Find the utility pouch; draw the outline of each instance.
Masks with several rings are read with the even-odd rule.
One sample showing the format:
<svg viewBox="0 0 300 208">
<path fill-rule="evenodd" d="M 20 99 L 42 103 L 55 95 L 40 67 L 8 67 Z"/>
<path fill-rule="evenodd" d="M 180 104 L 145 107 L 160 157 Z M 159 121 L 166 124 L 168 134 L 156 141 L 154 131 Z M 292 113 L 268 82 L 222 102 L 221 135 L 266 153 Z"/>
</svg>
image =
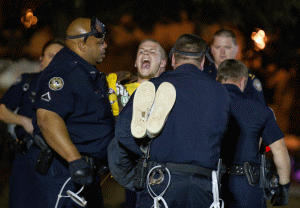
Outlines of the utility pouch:
<svg viewBox="0 0 300 208">
<path fill-rule="evenodd" d="M 257 165 L 253 164 L 249 162 L 245 162 L 244 165 L 244 170 L 247 177 L 248 181 L 250 185 L 254 186 L 258 184 L 260 179 L 260 167 Z"/>
<path fill-rule="evenodd" d="M 279 176 L 276 172 L 272 171 L 270 171 L 266 174 L 265 183 L 264 192 L 264 196 L 266 200 L 270 200 L 273 196 L 279 192 Z"/>
<path fill-rule="evenodd" d="M 86 160 L 86 162 L 88 162 L 90 164 L 92 172 L 93 172 L 93 176 L 103 177 L 101 176 L 106 175 L 110 172 L 110 171 L 107 165 L 102 165 L 97 161 L 98 160 L 92 157 L 88 156 L 84 156 Z"/>
<path fill-rule="evenodd" d="M 37 158 L 36 165 L 36 167 L 35 168 L 38 173 L 45 175 L 47 172 L 54 158 L 54 156 L 52 150 L 49 148 L 48 148 L 44 150 L 41 150 Z"/>
<path fill-rule="evenodd" d="M 146 188 L 146 184 L 147 170 L 147 165 L 148 157 L 146 156 L 142 156 L 138 161 L 138 163 L 135 170 L 135 173 L 133 181 L 133 187 L 137 190 L 142 190 Z"/>
</svg>

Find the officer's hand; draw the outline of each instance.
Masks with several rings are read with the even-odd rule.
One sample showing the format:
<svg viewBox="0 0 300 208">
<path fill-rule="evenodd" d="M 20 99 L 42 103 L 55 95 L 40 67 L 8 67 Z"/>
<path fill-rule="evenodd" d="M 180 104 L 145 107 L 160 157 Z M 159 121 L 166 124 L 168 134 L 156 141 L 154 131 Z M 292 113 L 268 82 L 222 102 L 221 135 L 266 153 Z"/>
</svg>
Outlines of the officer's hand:
<svg viewBox="0 0 300 208">
<path fill-rule="evenodd" d="M 71 176 L 71 177 L 75 182 L 76 183 L 87 186 L 91 184 L 93 180 L 93 178 L 91 168 L 84 158 L 82 158 L 73 161 L 69 163 L 69 169 Z"/>
<path fill-rule="evenodd" d="M 271 200 L 271 204 L 273 204 L 273 206 L 284 206 L 288 204 L 290 195 L 289 193 L 290 183 L 287 184 L 283 185 L 280 185 L 279 183 L 279 189 L 278 193 L 273 196 Z"/>
<path fill-rule="evenodd" d="M 22 121 L 22 126 L 27 133 L 32 134 L 33 132 L 33 128 L 32 119 L 29 118 L 25 116 L 22 116 L 22 120 L 21 123 Z"/>
</svg>

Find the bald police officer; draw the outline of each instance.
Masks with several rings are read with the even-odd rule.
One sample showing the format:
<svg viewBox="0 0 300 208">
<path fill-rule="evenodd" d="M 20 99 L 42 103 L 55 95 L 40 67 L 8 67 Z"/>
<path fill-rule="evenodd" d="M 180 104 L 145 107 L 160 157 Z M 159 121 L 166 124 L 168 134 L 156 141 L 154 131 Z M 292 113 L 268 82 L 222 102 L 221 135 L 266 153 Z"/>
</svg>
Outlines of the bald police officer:
<svg viewBox="0 0 300 208">
<path fill-rule="evenodd" d="M 39 89 L 37 93 L 36 116 L 33 121 L 35 130 L 34 135 L 36 146 L 32 155 L 33 161 L 31 166 L 37 170 L 34 175 L 35 183 L 34 188 L 36 192 L 36 204 L 31 207 L 53 207 L 56 203 L 56 207 L 73 207 L 77 204 L 69 198 L 57 198 L 61 190 L 63 195 L 67 195 L 66 191 L 69 190 L 75 193 L 84 185 L 84 190 L 80 193 L 88 203 L 86 207 L 102 207 L 103 203 L 99 183 L 99 178 L 95 174 L 94 164 L 103 165 L 107 164 L 107 147 L 114 135 L 114 120 L 107 94 L 108 90 L 105 75 L 99 71 L 95 66 L 103 61 L 107 45 L 105 41 L 105 26 L 96 18 L 76 18 L 69 26 L 67 30 L 66 45 L 54 58 L 52 62 L 44 71 L 39 81 Z M 46 141 L 46 148 L 42 141 Z"/>
</svg>

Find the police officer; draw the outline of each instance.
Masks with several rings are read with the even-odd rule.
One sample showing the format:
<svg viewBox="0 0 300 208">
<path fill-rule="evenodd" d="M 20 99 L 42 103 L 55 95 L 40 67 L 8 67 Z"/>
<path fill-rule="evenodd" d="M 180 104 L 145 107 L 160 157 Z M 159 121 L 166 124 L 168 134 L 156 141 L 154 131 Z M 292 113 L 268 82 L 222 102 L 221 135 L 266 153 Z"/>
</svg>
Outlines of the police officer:
<svg viewBox="0 0 300 208">
<path fill-rule="evenodd" d="M 204 72 L 208 73 L 215 81 L 217 75 L 217 71 L 219 66 L 221 62 L 227 59 L 236 59 L 237 54 L 239 50 L 239 47 L 237 43 L 237 39 L 235 34 L 231 30 L 227 29 L 219 29 L 213 36 L 213 41 L 211 47 L 211 52 L 214 59 L 214 63 L 210 63 L 204 66 Z M 261 103 L 262 104 L 266 104 L 263 92 L 262 85 L 260 81 L 249 69 L 249 76 L 247 84 L 244 93 L 249 97 Z"/>
<path fill-rule="evenodd" d="M 186 34 L 179 37 L 175 44 L 171 54 L 174 71 L 166 72 L 149 81 L 154 84 L 156 89 L 164 82 L 172 84 L 176 90 L 176 100 L 161 131 L 151 142 L 146 152 L 146 156 L 138 161 L 147 161 L 141 164 L 136 162 L 137 155 L 143 157 L 143 153 L 139 147 L 140 140 L 136 139 L 131 135 L 132 125 L 133 100 L 144 83 L 140 86 L 120 114 L 116 128 L 116 136 L 109 148 L 109 155 L 115 154 L 115 158 L 109 158 L 112 173 L 119 183 L 138 192 L 137 207 L 145 207 L 159 204 L 163 207 L 209 207 L 213 203 L 212 184 L 212 170 L 217 170 L 217 166 L 220 155 L 220 141 L 227 122 L 229 107 L 229 95 L 225 88 L 202 71 L 207 47 L 206 42 L 196 35 Z M 145 178 L 136 178 L 134 172 L 144 172 L 142 166 L 146 168 L 145 173 L 150 175 L 151 188 L 155 193 L 148 193 L 148 189 L 137 185 L 150 181 Z M 159 167 L 152 173 L 151 168 Z M 117 160 L 121 160 L 123 165 L 119 165 Z M 166 112 L 163 107 L 160 112 Z M 165 100 L 169 100 L 166 93 Z"/>
<path fill-rule="evenodd" d="M 37 113 L 33 120 L 35 144 L 32 148 L 31 161 L 31 167 L 37 170 L 33 176 L 35 193 L 32 197 L 37 201 L 32 207 L 74 207 L 78 201 L 63 197 L 61 199 L 60 195 L 68 196 L 67 191 L 75 193 L 84 185 L 83 191 L 79 194 L 85 199 L 78 203 L 84 204 L 87 200 L 87 207 L 102 207 L 103 203 L 97 173 L 99 167 L 107 164 L 107 147 L 114 135 L 114 120 L 107 94 L 108 90 L 105 77 L 95 66 L 103 61 L 107 45 L 105 41 L 105 26 L 96 18 L 76 18 L 69 26 L 67 30 L 66 45 L 54 58 L 50 64 L 44 71 L 39 81 L 36 104 Z"/>
<path fill-rule="evenodd" d="M 229 125 L 221 146 L 221 157 L 227 168 L 227 172 L 222 179 L 222 188 L 221 192 L 222 198 L 225 202 L 225 207 L 262 208 L 267 208 L 264 195 L 271 191 L 261 187 L 260 182 L 266 178 L 262 178 L 261 162 L 266 162 L 261 160 L 259 148 L 261 136 L 264 143 L 270 146 L 279 177 L 279 192 L 274 197 L 275 201 L 274 205 L 287 205 L 289 198 L 290 172 L 290 161 L 287 149 L 284 140 L 284 135 L 277 124 L 273 111 L 269 108 L 247 97 L 243 92 L 246 86 L 248 75 L 248 69 L 241 61 L 233 59 L 229 59 L 220 63 L 217 74 L 219 82 L 223 83 L 230 95 L 231 101 Z"/>
<path fill-rule="evenodd" d="M 28 185 L 27 180 L 31 174 L 27 165 L 27 155 L 25 155 L 29 147 L 32 143 L 32 134 L 33 130 L 32 119 L 34 112 L 34 105 L 36 90 L 36 86 L 38 78 L 41 73 L 48 65 L 57 52 L 61 50 L 64 46 L 63 42 L 57 39 L 51 40 L 45 44 L 42 50 L 42 55 L 40 58 L 40 72 L 36 73 L 28 73 L 22 74 L 3 96 L 0 102 L 0 119 L 6 123 L 16 125 L 14 133 L 16 137 L 12 142 L 12 147 L 14 147 L 16 152 L 15 158 L 12 167 L 12 171 L 10 177 L 9 201 L 10 207 L 31 207 L 30 201 L 30 197 L 25 190 Z M 18 111 L 15 114 L 14 111 Z"/>
</svg>

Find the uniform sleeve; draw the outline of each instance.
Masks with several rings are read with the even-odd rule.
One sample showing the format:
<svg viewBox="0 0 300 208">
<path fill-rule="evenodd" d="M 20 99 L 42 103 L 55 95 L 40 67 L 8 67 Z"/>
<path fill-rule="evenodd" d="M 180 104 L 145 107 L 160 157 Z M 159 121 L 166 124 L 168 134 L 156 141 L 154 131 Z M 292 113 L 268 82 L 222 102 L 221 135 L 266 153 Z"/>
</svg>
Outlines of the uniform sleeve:
<svg viewBox="0 0 300 208">
<path fill-rule="evenodd" d="M 268 111 L 267 121 L 265 127 L 263 131 L 262 136 L 264 142 L 267 146 L 283 138 L 284 136 L 284 135 L 277 123 L 276 120 L 274 113 L 270 108 L 266 108 L 268 109 L 267 113 Z"/>
<path fill-rule="evenodd" d="M 115 180 L 122 186 L 128 189 L 133 190 L 133 180 L 135 173 L 135 166 L 136 164 L 134 158 L 138 160 L 139 156 L 129 152 L 126 148 L 117 141 L 117 138 L 114 138 L 111 142 L 108 147 L 108 158 L 109 168 Z"/>
<path fill-rule="evenodd" d="M 1 97 L 0 103 L 3 103 L 6 107 L 12 111 L 13 111 L 20 105 L 23 94 L 29 87 L 24 78 L 24 75 L 22 75 L 22 76 L 16 79 L 14 83 L 6 92 L 2 98 Z"/>
<path fill-rule="evenodd" d="M 41 80 L 39 84 L 39 92 L 37 96 L 36 107 L 37 109 L 40 108 L 48 110 L 56 113 L 63 118 L 71 112 L 73 112 L 74 108 L 75 92 L 72 92 L 72 84 L 67 78 L 61 77 L 49 77 L 51 78 L 47 78 L 41 79 Z"/>
<path fill-rule="evenodd" d="M 256 76 L 250 73 L 249 72 L 249 76 L 247 84 L 245 89 L 244 92 L 248 97 L 255 100 L 261 104 L 266 106 L 266 102 L 264 96 L 262 85 L 259 79 L 255 77 Z"/>
</svg>

